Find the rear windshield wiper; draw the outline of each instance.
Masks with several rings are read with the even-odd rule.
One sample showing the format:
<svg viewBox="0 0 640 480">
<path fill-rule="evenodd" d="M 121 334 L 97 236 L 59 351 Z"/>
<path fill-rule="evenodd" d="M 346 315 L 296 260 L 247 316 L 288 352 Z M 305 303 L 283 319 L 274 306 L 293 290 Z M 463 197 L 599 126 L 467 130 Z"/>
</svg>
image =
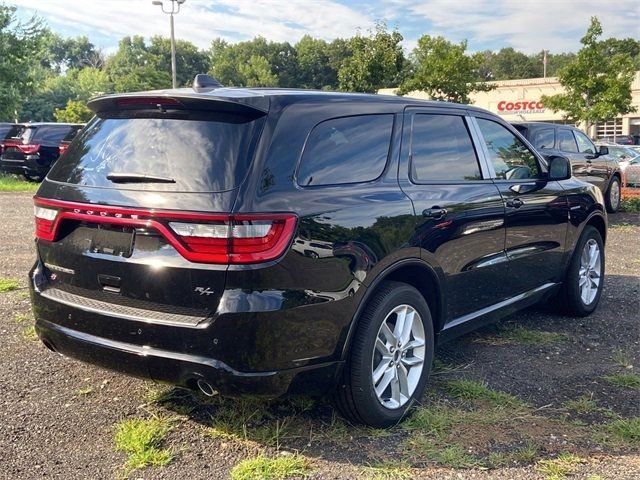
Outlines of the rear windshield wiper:
<svg viewBox="0 0 640 480">
<path fill-rule="evenodd" d="M 176 183 L 175 179 L 167 177 L 157 176 L 144 174 L 134 173 L 109 173 L 106 178 L 111 181 L 115 183 Z"/>
</svg>

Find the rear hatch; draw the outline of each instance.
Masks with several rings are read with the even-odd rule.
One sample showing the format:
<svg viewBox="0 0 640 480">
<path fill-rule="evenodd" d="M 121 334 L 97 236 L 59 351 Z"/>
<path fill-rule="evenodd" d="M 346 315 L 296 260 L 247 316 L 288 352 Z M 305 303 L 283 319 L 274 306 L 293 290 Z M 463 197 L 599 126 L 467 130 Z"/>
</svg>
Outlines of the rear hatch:
<svg viewBox="0 0 640 480">
<path fill-rule="evenodd" d="M 257 109 L 218 103 L 211 100 L 197 102 L 180 98 L 123 96 L 98 100 L 91 105 L 98 114 L 79 134 L 50 172 L 35 198 L 37 248 L 47 279 L 43 294 L 53 300 L 84 309 L 135 320 L 195 325 L 214 314 L 224 288 L 226 269 L 234 254 L 229 249 L 231 231 L 243 230 L 248 237 L 265 229 L 256 218 L 244 223 L 230 215 L 238 188 L 248 171 L 264 122 L 265 112 Z"/>
<path fill-rule="evenodd" d="M 11 160 L 24 160 L 26 155 L 30 153 L 35 153 L 37 150 L 30 144 L 30 140 L 34 135 L 36 128 L 32 126 L 17 124 L 12 127 L 6 135 L 0 146 L 0 153 L 2 153 L 4 159 Z"/>
</svg>

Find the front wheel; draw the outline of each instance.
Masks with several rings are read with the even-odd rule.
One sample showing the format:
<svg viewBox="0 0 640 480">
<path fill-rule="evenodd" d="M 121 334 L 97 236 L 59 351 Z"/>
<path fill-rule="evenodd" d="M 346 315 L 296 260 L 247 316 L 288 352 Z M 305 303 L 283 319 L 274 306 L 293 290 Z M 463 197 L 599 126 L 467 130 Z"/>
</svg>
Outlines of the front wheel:
<svg viewBox="0 0 640 480">
<path fill-rule="evenodd" d="M 612 213 L 617 212 L 620 207 L 621 201 L 621 186 L 620 181 L 617 177 L 613 177 L 606 193 L 605 201 L 606 205 L 607 212 Z"/>
<path fill-rule="evenodd" d="M 566 314 L 574 316 L 585 316 L 590 314 L 597 308 L 604 284 L 604 247 L 601 236 L 598 230 L 592 226 L 588 225 L 584 229 L 575 249 L 566 275 L 561 294 L 562 306 Z"/>
<path fill-rule="evenodd" d="M 416 400 L 422 396 L 430 372 L 434 350 L 434 337 L 432 320 L 428 305 L 421 294 L 412 286 L 397 282 L 385 282 L 376 292 L 361 315 L 342 381 L 336 393 L 336 405 L 344 416 L 355 422 L 379 428 L 392 426 L 403 418 Z"/>
</svg>

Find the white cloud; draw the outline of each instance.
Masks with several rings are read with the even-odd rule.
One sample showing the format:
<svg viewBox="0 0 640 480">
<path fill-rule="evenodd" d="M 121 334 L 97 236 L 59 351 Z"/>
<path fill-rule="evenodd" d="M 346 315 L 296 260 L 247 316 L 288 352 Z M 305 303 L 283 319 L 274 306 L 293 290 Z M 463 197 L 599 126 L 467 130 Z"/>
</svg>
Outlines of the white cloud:
<svg viewBox="0 0 640 480">
<path fill-rule="evenodd" d="M 603 26 L 604 37 L 639 37 L 640 29 L 640 4 L 635 0 L 618 0 L 613 4 L 595 0 L 427 0 L 417 2 L 413 0 L 387 0 L 399 8 L 405 9 L 411 14 L 424 19 L 432 25 L 430 34 L 438 34 L 455 40 L 468 39 L 471 47 L 496 41 L 503 46 L 511 46 L 516 49 L 531 53 L 547 49 L 557 52 L 579 49 L 579 40 L 588 27 L 591 16 L 598 16 Z"/>
<path fill-rule="evenodd" d="M 215 37 L 221 37 L 231 41 L 247 39 L 260 35 L 270 40 L 295 42 L 305 34 L 327 39 L 352 36 L 358 28 L 365 30 L 374 24 L 371 18 L 347 6 L 331 0 L 316 0 L 312 1 L 296 0 L 218 0 L 214 2 L 202 0 L 187 0 L 175 20 L 177 37 L 191 41 L 202 48 L 207 48 Z M 62 2 L 55 0 L 13 0 L 12 2 L 26 11 L 37 13 L 49 21 L 65 25 L 70 30 L 90 36 L 92 31 L 107 36 L 117 38 L 127 35 L 141 35 L 147 37 L 154 35 L 168 36 L 168 17 L 160 12 L 160 8 L 151 4 L 151 0 L 66 0 Z"/>
</svg>

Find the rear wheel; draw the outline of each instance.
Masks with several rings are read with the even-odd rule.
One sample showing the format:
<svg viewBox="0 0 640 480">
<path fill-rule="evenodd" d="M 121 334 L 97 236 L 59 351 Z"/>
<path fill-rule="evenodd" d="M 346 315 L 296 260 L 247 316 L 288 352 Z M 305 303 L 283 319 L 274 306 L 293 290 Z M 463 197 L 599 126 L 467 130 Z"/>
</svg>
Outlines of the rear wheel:
<svg viewBox="0 0 640 480">
<path fill-rule="evenodd" d="M 609 213 L 613 213 L 617 212 L 620 207 L 621 199 L 621 184 L 619 178 L 617 177 L 613 177 L 610 184 L 605 197 L 606 208 Z"/>
<path fill-rule="evenodd" d="M 33 182 L 42 182 L 45 176 L 46 175 L 36 175 L 27 173 L 23 173 L 24 178 L 28 181 Z"/>
<path fill-rule="evenodd" d="M 597 307 L 602 291 L 604 283 L 604 248 L 601 236 L 597 229 L 591 226 L 586 226 L 575 248 L 566 276 L 560 298 L 562 307 L 565 313 L 574 316 L 586 316 L 593 312 Z"/>
<path fill-rule="evenodd" d="M 421 294 L 412 286 L 397 282 L 386 282 L 376 292 L 374 297 L 370 300 L 361 316 L 341 384 L 336 393 L 336 404 L 343 415 L 352 421 L 376 427 L 387 427 L 398 423 L 407 413 L 415 401 L 422 396 L 429 374 L 433 358 L 434 337 L 432 320 L 428 306 Z"/>
</svg>

